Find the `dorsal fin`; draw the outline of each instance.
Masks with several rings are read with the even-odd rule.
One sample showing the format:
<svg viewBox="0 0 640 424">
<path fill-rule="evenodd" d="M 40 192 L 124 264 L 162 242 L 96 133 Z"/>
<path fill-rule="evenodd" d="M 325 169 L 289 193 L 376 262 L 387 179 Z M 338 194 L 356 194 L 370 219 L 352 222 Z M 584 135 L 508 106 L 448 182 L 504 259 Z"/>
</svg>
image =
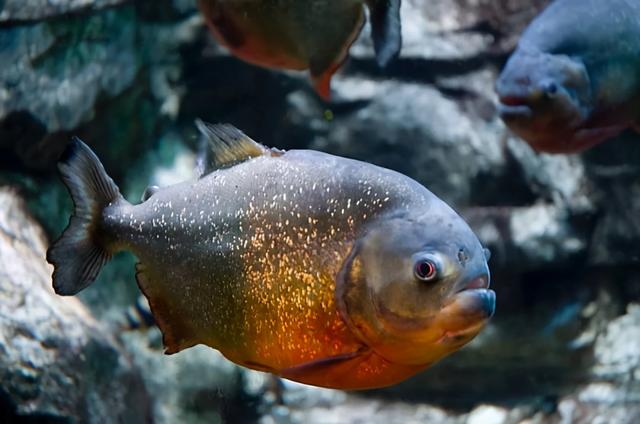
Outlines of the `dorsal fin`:
<svg viewBox="0 0 640 424">
<path fill-rule="evenodd" d="M 258 143 L 231 124 L 208 124 L 198 119 L 196 125 L 202 136 L 205 142 L 205 151 L 202 166 L 202 177 L 218 169 L 229 167 L 255 157 L 266 155 L 273 155 L 273 151 Z"/>
</svg>

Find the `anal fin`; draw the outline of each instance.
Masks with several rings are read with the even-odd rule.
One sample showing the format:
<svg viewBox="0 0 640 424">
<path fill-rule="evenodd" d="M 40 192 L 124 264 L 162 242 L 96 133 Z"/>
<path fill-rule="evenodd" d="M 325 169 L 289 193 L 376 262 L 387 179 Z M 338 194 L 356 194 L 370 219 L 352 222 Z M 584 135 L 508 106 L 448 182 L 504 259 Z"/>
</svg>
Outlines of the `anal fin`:
<svg viewBox="0 0 640 424">
<path fill-rule="evenodd" d="M 170 302 L 172 298 L 170 294 L 165 292 L 163 288 L 168 286 L 159 281 L 160 277 L 153 275 L 149 269 L 143 264 L 139 262 L 136 266 L 136 278 L 140 289 L 149 302 L 149 306 L 154 319 L 161 331 L 163 336 L 163 342 L 166 354 L 173 354 L 200 343 L 197 339 L 175 303 Z"/>
</svg>

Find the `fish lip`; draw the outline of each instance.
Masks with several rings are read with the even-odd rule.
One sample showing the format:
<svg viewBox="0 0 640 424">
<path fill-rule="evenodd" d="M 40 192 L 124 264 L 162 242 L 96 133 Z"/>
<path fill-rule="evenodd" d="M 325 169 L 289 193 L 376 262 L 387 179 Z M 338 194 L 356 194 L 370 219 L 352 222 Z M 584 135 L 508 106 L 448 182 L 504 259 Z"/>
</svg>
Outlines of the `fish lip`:
<svg viewBox="0 0 640 424">
<path fill-rule="evenodd" d="M 484 302 L 484 306 L 487 316 L 486 320 L 492 318 L 495 313 L 496 305 L 496 292 L 487 288 L 485 289 L 472 289 L 477 291 L 479 295 L 483 296 Z"/>
<path fill-rule="evenodd" d="M 482 275 L 472 278 L 463 284 L 463 286 L 456 292 L 459 293 L 467 290 L 482 289 L 488 289 L 490 286 L 490 280 L 488 274 L 482 274 Z"/>
<path fill-rule="evenodd" d="M 515 95 L 499 95 L 499 101 L 500 105 L 509 107 L 522 106 L 528 106 L 528 102 L 526 97 Z"/>
<path fill-rule="evenodd" d="M 482 300 L 482 308 L 487 315 L 487 319 L 491 317 L 495 310 L 495 302 L 496 296 L 494 291 L 490 289 L 490 277 L 488 271 L 487 273 L 477 274 L 475 276 L 464 281 L 461 285 L 443 305 L 446 307 L 456 302 L 462 298 L 476 298 Z"/>
<path fill-rule="evenodd" d="M 500 103 L 498 106 L 498 113 L 502 119 L 517 118 L 523 118 L 521 117 L 530 118 L 534 115 L 531 107 L 523 103 L 515 105 L 512 105 Z"/>
<path fill-rule="evenodd" d="M 495 314 L 496 292 L 488 288 L 477 288 L 467 288 L 460 291 L 454 295 L 452 300 L 449 304 L 453 303 L 461 298 L 471 299 L 475 299 L 474 302 L 476 306 L 472 308 L 473 314 L 477 314 L 480 311 L 482 311 L 483 319 L 488 320 Z"/>
</svg>

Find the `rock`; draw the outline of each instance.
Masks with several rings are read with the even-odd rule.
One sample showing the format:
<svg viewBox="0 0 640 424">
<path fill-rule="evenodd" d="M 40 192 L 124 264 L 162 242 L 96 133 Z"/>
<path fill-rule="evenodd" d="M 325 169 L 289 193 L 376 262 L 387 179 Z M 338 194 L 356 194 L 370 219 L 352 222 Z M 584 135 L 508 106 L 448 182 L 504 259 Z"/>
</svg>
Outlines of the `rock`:
<svg viewBox="0 0 640 424">
<path fill-rule="evenodd" d="M 593 370 L 594 374 L 598 379 L 607 380 L 614 380 L 624 383 L 636 384 L 636 390 L 640 390 L 640 304 L 630 304 L 625 315 L 619 317 L 609 323 L 606 329 L 598 338 L 595 344 L 595 351 L 596 365 Z"/>
<path fill-rule="evenodd" d="M 184 422 L 194 423 L 237 422 L 250 419 L 255 413 L 250 407 L 238 408 L 236 399 L 242 397 L 242 371 L 218 352 L 206 346 L 197 346 L 170 356 L 164 355 L 161 348 L 160 333 L 156 327 L 147 331 L 130 331 L 122 335 L 126 349 L 130 352 L 133 362 L 142 374 L 147 392 L 153 394 L 151 401 L 154 422 L 158 424 Z"/>
<path fill-rule="evenodd" d="M 2 401 L 0 408 L 7 423 L 22 416 L 52 420 L 57 419 L 79 422 L 144 422 L 150 415 L 148 398 L 140 377 L 128 355 L 109 330 L 94 320 L 89 310 L 75 298 L 62 298 L 53 293 L 50 280 L 51 268 L 45 261 L 46 240 L 40 228 L 29 215 L 22 201 L 13 190 L 4 187 L 0 189 L 0 297 L 0 387 Z"/>
<path fill-rule="evenodd" d="M 640 404 L 638 400 L 640 396 L 640 304 L 629 304 L 626 314 L 617 318 L 609 323 L 606 328 L 598 337 L 595 344 L 595 356 L 596 362 L 592 369 L 594 381 L 577 390 L 575 394 L 566 397 L 559 402 L 558 411 L 562 423 L 568 422 L 633 424 L 640 421 Z"/>
<path fill-rule="evenodd" d="M 45 135 L 73 129 L 92 118 L 99 97 L 114 98 L 132 84 L 140 65 L 135 49 L 134 12 L 130 9 L 107 10 L 91 15 L 7 28 L 0 31 L 0 44 L 7 47 L 0 50 L 0 62 L 7 64 L 0 72 L 0 148 L 10 149 L 31 167 L 42 167 L 52 161 L 61 150 L 60 144 L 54 147 Z M 48 153 L 43 156 L 42 149 Z"/>
<path fill-rule="evenodd" d="M 103 9 L 98 7 L 90 14 L 59 17 L 45 21 L 26 22 L 0 29 L 0 62 L 7 64 L 0 69 L 0 149 L 7 152 L 1 162 L 15 166 L 16 158 L 29 169 L 49 170 L 69 139 L 71 130 L 76 135 L 86 135 L 92 145 L 100 144 L 113 154 L 113 145 L 133 156 L 152 144 L 148 141 L 141 143 L 142 133 L 150 133 L 163 116 L 174 117 L 178 114 L 182 89 L 172 82 L 179 77 L 181 70 L 178 58 L 178 48 L 185 40 L 194 38 L 202 23 L 199 17 L 168 24 L 155 21 L 156 16 L 147 17 L 145 7 L 123 4 L 118 7 Z M 107 111 L 112 108 L 113 121 L 93 122 L 97 111 Z M 153 111 L 137 122 L 134 115 Z M 163 7 L 168 11 L 173 10 L 170 3 Z M 174 14 L 188 13 L 175 10 Z M 76 3 L 91 4 L 86 1 Z"/>
<path fill-rule="evenodd" d="M 102 8 L 119 4 L 130 0 L 27 0 L 3 0 L 0 4 L 0 22 L 31 21 L 40 20 L 60 15 L 90 11 L 95 11 Z"/>
<path fill-rule="evenodd" d="M 477 407 L 472 411 L 470 413 L 466 421 L 466 424 L 486 424 L 490 423 L 495 424 L 501 424 L 505 423 L 507 418 L 508 412 L 506 409 L 494 406 L 488 405 L 482 405 Z"/>
</svg>

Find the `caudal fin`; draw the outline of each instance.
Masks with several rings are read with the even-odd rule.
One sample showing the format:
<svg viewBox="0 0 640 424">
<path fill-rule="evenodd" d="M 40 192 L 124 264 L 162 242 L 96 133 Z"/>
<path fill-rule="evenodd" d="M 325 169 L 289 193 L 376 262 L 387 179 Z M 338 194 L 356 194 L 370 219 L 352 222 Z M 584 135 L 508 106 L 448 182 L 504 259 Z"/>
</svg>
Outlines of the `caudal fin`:
<svg viewBox="0 0 640 424">
<path fill-rule="evenodd" d="M 53 288 L 58 295 L 74 295 L 93 282 L 104 265 L 112 258 L 105 237 L 99 232 L 104 207 L 122 198 L 118 188 L 113 181 L 106 173 L 105 169 L 91 149 L 78 138 L 74 138 L 59 161 L 58 168 L 63 181 L 69 191 L 75 206 L 74 212 L 67 227 L 60 238 L 47 251 L 47 261 L 54 266 L 53 279 Z"/>
</svg>

